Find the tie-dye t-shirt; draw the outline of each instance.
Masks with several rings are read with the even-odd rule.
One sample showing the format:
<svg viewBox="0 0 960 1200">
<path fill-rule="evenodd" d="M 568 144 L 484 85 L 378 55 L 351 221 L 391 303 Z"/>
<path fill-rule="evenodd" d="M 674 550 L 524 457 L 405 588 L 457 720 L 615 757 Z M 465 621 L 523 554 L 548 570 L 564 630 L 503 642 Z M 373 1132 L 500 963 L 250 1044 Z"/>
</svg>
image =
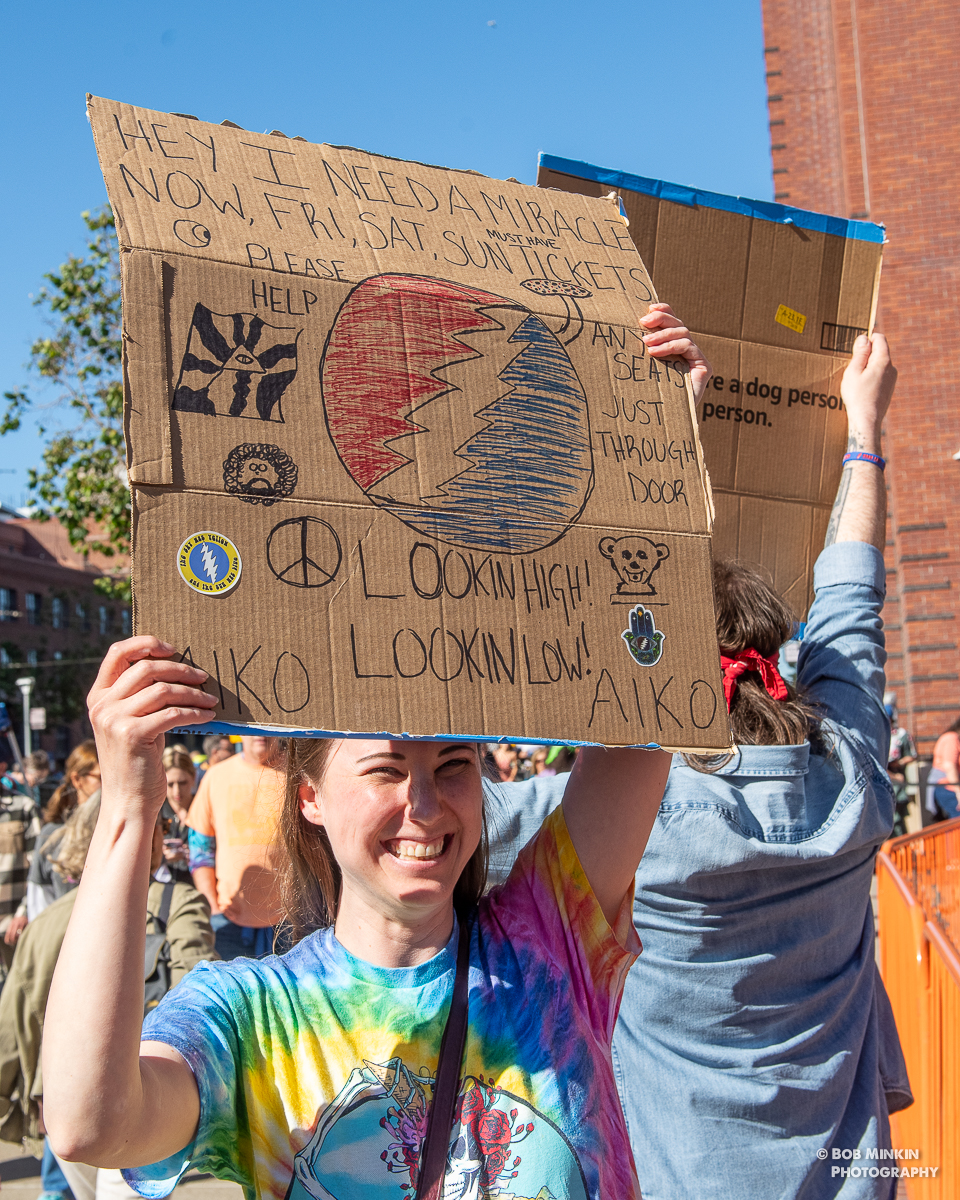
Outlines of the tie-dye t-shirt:
<svg viewBox="0 0 960 1200">
<path fill-rule="evenodd" d="M 311 935 L 282 957 L 201 964 L 146 1018 L 143 1038 L 167 1043 L 184 1055 L 199 1083 L 201 1114 L 195 1143 L 161 1163 L 123 1173 L 145 1197 L 166 1196 L 188 1166 L 243 1185 L 248 1195 L 293 1200 L 412 1200 L 442 1034 L 451 1003 L 458 931 L 439 955 L 413 968 L 383 969 L 352 956 L 328 929 Z M 444 1200 L 614 1200 L 637 1200 L 639 1191 L 611 1064 L 610 1045 L 624 979 L 639 950 L 628 894 L 612 931 L 587 881 L 558 808 L 524 849 L 506 883 L 485 897 L 470 922 L 469 1029 L 443 1192 Z"/>
</svg>

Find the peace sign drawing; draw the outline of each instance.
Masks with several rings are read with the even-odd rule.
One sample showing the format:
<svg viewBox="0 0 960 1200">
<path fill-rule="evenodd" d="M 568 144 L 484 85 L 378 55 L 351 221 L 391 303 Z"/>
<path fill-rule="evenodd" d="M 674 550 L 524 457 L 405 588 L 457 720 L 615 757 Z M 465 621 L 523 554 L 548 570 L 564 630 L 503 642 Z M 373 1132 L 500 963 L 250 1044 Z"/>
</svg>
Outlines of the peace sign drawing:
<svg viewBox="0 0 960 1200">
<path fill-rule="evenodd" d="M 266 542 L 267 562 L 275 578 L 288 585 L 300 588 L 318 588 L 328 585 L 336 576 L 342 561 L 342 547 L 336 532 L 326 521 L 312 516 L 300 516 L 283 521 L 272 529 Z"/>
</svg>

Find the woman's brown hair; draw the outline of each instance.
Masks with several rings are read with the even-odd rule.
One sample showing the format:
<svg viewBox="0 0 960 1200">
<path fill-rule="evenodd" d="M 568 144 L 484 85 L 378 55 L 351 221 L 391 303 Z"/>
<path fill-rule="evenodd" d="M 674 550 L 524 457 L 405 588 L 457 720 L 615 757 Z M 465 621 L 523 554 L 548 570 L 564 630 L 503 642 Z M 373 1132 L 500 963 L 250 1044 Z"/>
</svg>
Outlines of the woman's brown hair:
<svg viewBox="0 0 960 1200">
<path fill-rule="evenodd" d="M 764 657 L 775 656 L 794 628 L 795 617 L 788 606 L 759 573 L 734 561 L 719 560 L 714 563 L 713 577 L 718 639 L 722 654 L 732 657 L 751 647 Z M 788 699 L 780 701 L 773 699 L 766 690 L 758 672 L 749 671 L 738 677 L 730 708 L 730 725 L 733 742 L 738 745 L 795 745 L 809 740 L 815 752 L 824 752 L 819 716 L 814 708 L 802 698 L 791 684 L 786 683 Z M 701 770 L 714 768 L 728 760 L 684 755 L 689 765 Z"/>
<path fill-rule="evenodd" d="M 186 747 L 180 744 L 176 744 L 165 748 L 162 754 L 162 764 L 164 772 L 172 769 L 176 769 L 185 771 L 194 778 L 196 777 L 196 767 Z"/>
<path fill-rule="evenodd" d="M 45 823 L 62 824 L 73 810 L 77 807 L 79 797 L 71 777 L 77 775 L 82 777 L 91 774 L 99 765 L 97 749 L 93 739 L 87 739 L 74 748 L 66 761 L 62 781 L 51 797 L 42 814 Z"/>
<path fill-rule="evenodd" d="M 52 867 L 61 877 L 69 882 L 76 882 L 81 876 L 99 815 L 101 798 L 98 791 L 74 809 L 63 826 L 52 834 L 43 847 L 45 856 L 51 860 Z"/>
<path fill-rule="evenodd" d="M 278 874 L 289 944 L 294 944 L 312 932 L 334 924 L 340 896 L 342 876 L 324 828 L 306 820 L 300 809 L 299 788 L 306 781 L 320 788 L 335 739 L 289 739 L 286 748 L 286 785 L 277 838 L 280 850 Z M 489 855 L 489 843 L 486 816 L 484 812 L 481 841 L 457 881 L 453 898 L 455 910 L 462 916 L 478 903 L 486 884 Z"/>
</svg>

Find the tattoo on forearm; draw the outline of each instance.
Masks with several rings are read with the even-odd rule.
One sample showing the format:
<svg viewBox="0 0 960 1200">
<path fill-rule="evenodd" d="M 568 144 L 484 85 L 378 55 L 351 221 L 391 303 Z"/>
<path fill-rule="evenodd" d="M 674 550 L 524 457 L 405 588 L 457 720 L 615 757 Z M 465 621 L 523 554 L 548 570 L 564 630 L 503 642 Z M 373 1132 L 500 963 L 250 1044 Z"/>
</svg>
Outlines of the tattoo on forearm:
<svg viewBox="0 0 960 1200">
<path fill-rule="evenodd" d="M 843 470 L 836 498 L 832 509 L 824 544 L 826 547 L 834 544 L 845 505 L 848 497 L 852 475 L 852 470 L 848 467 Z M 848 441 L 848 448 L 855 448 L 855 439 L 851 437 Z"/>
</svg>

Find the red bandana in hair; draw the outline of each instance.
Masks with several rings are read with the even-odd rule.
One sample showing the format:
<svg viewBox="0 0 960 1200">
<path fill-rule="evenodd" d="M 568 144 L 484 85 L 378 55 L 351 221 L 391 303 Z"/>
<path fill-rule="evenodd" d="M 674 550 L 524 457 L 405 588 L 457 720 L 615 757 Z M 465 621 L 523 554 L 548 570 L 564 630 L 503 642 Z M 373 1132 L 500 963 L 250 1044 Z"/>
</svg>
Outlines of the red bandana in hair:
<svg viewBox="0 0 960 1200">
<path fill-rule="evenodd" d="M 732 657 L 721 654 L 720 661 L 724 676 L 723 684 L 726 703 L 729 712 L 737 685 L 737 680 L 742 674 L 752 671 L 759 673 L 765 689 L 772 698 L 779 701 L 786 700 L 788 696 L 786 685 L 777 668 L 778 655 L 774 654 L 767 658 L 760 655 L 756 649 L 749 647 Z"/>
</svg>

